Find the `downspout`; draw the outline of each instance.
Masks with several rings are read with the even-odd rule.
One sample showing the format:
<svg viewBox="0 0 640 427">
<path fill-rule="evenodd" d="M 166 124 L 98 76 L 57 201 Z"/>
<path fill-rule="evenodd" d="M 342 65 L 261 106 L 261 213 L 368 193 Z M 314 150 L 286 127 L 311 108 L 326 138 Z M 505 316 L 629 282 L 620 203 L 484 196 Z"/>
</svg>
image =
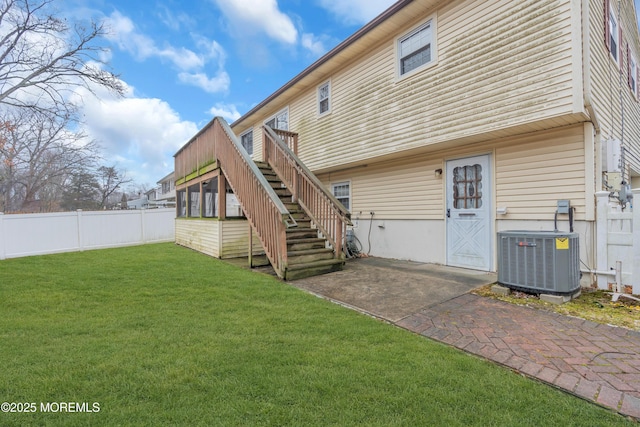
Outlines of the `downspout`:
<svg viewBox="0 0 640 427">
<path fill-rule="evenodd" d="M 589 23 L 590 11 L 590 0 L 582 0 L 582 60 L 583 92 L 584 106 L 589 116 L 595 132 L 594 139 L 594 147 L 595 151 L 594 155 L 595 163 L 593 166 L 595 170 L 595 182 L 592 184 L 597 188 L 601 188 L 601 173 L 600 168 L 596 166 L 602 163 L 601 156 L 601 128 L 595 111 L 592 102 L 591 73 L 591 48 L 590 44 L 591 36 L 591 31 Z M 597 261 L 597 248 L 596 233 L 593 231 L 591 241 L 591 248 L 593 248 L 592 259 Z M 596 282 L 597 275 L 609 275 L 609 272 L 603 271 L 597 271 L 593 268 L 586 271 L 591 274 L 591 283 Z"/>
<path fill-rule="evenodd" d="M 590 39 L 589 14 L 590 16 L 589 0 L 583 0 L 582 15 L 582 44 L 583 84 L 583 89 L 584 105 L 589 115 L 594 128 L 596 141 L 599 142 L 600 132 L 600 126 L 594 109 L 593 108 L 591 95 L 591 85 L 590 62 L 591 57 L 590 52 Z"/>
</svg>

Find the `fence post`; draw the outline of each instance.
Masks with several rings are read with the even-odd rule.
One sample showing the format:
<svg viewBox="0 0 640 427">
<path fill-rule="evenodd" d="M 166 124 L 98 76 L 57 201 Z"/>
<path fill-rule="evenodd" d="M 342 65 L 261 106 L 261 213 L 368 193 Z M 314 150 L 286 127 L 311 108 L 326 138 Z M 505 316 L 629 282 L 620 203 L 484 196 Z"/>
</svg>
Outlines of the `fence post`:
<svg viewBox="0 0 640 427">
<path fill-rule="evenodd" d="M 4 260 L 6 257 L 6 240 L 4 230 L 4 213 L 0 211 L 0 260 Z"/>
<path fill-rule="evenodd" d="M 632 293 L 636 295 L 640 293 L 640 189 L 632 189 L 633 198 L 632 211 L 632 222 L 631 227 L 633 235 L 633 244 L 632 248 L 633 252 L 632 283 Z"/>
<path fill-rule="evenodd" d="M 608 215 L 609 207 L 608 203 L 609 197 L 609 192 L 603 191 L 596 192 L 597 205 L 596 216 L 596 271 L 608 271 Z M 598 274 L 597 277 L 597 285 L 598 289 L 608 289 L 608 280 L 606 275 Z"/>
<path fill-rule="evenodd" d="M 146 218 L 145 213 L 146 209 L 142 209 L 140 210 L 141 214 L 141 225 L 142 243 L 145 244 L 147 243 L 146 230 L 145 224 Z"/>
<path fill-rule="evenodd" d="M 78 249 L 83 252 L 83 240 L 82 219 L 82 209 L 77 209 L 77 229 Z"/>
</svg>

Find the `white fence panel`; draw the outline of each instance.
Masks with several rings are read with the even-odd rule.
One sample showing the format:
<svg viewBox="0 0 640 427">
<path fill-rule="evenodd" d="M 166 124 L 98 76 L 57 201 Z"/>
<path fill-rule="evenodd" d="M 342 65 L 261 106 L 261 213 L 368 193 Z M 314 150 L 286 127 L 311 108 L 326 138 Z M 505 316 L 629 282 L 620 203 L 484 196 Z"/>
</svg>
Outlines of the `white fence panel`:
<svg viewBox="0 0 640 427">
<path fill-rule="evenodd" d="M 169 209 L 152 209 L 144 211 L 144 239 L 145 243 L 151 243 L 167 241 L 175 241 L 175 208 L 171 208 Z M 167 239 L 167 231 L 170 235 L 171 238 Z M 172 212 L 168 216 L 167 211 Z"/>
<path fill-rule="evenodd" d="M 631 284 L 632 269 L 633 265 L 633 244 L 632 223 L 633 217 L 631 212 L 608 212 L 608 219 L 607 252 L 607 257 L 610 269 L 615 269 L 615 265 L 616 261 L 620 261 L 622 266 L 622 284 Z M 611 281 L 616 277 L 612 276 Z"/>
<path fill-rule="evenodd" d="M 597 266 L 598 288 L 607 289 L 616 282 L 615 270 L 617 262 L 621 262 L 621 280 L 622 290 L 628 292 L 630 285 L 632 294 L 640 294 L 640 189 L 633 189 L 633 212 L 621 212 L 618 204 L 609 202 L 609 192 L 597 192 L 597 221 L 596 225 L 597 243 Z"/>
<path fill-rule="evenodd" d="M 78 214 L 74 212 L 67 212 L 63 213 L 3 215 L 3 241 L 5 257 L 16 257 L 73 251 L 78 249 Z"/>
<path fill-rule="evenodd" d="M 81 241 L 82 249 L 95 249 L 109 247 L 124 246 L 143 242 L 142 228 L 141 221 L 142 211 L 134 211 L 120 210 L 122 211 L 96 212 L 84 212 L 82 216 L 82 222 L 80 227 L 82 239 Z"/>
<path fill-rule="evenodd" d="M 0 259 L 36 255 L 142 244 L 147 243 L 166 242 L 175 241 L 175 209 L 165 209 L 122 211 L 67 212 L 61 213 L 0 215 Z"/>
</svg>

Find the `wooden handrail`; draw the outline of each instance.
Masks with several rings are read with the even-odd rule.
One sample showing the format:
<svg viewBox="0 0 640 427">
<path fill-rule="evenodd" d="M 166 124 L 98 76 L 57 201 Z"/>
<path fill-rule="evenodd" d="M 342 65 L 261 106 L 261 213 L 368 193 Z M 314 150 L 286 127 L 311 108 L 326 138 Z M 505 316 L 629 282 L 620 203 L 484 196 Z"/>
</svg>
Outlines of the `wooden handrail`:
<svg viewBox="0 0 640 427">
<path fill-rule="evenodd" d="M 203 162 L 216 160 L 240 204 L 246 217 L 259 239 L 277 275 L 283 278 L 288 265 L 287 252 L 286 229 L 298 225 L 266 179 L 241 145 L 238 139 L 224 119 L 216 117 L 209 125 L 175 155 L 176 177 L 187 177 L 192 169 L 200 167 Z"/>
<path fill-rule="evenodd" d="M 302 162 L 293 151 L 271 127 L 263 124 L 263 147 L 264 161 L 270 164 L 276 173 L 290 190 L 293 196 L 293 200 L 298 202 L 332 246 L 337 257 L 342 257 L 347 225 L 352 225 L 349 212 L 324 186 L 318 179 Z M 294 140 L 297 144 L 297 135 Z"/>
</svg>

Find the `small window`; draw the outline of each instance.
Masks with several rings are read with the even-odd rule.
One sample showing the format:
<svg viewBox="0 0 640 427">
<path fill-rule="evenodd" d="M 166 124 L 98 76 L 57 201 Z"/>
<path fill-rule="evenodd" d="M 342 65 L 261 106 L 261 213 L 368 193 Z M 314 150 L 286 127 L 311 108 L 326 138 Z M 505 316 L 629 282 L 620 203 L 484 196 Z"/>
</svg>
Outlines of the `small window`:
<svg viewBox="0 0 640 427">
<path fill-rule="evenodd" d="M 181 190 L 177 191 L 177 201 L 176 205 L 177 211 L 177 217 L 186 217 L 186 190 L 182 189 L 184 190 Z"/>
<path fill-rule="evenodd" d="M 334 196 L 338 201 L 342 203 L 344 207 L 348 210 L 350 209 L 350 182 L 343 182 L 337 183 L 332 185 L 332 192 Z"/>
<path fill-rule="evenodd" d="M 226 195 L 225 193 L 226 201 L 226 217 L 244 217 L 244 213 L 241 205 L 239 201 L 233 192 L 228 182 L 226 184 Z"/>
<path fill-rule="evenodd" d="M 320 115 L 330 112 L 330 83 L 326 81 L 326 83 L 318 87 L 318 111 Z"/>
<path fill-rule="evenodd" d="M 253 154 L 253 132 L 254 131 L 250 130 L 240 136 L 241 142 L 241 144 L 250 156 Z"/>
<path fill-rule="evenodd" d="M 400 39 L 398 43 L 399 59 L 400 75 L 404 75 L 432 61 L 432 22 L 431 20 Z"/>
<path fill-rule="evenodd" d="M 218 217 L 218 176 L 208 181 L 203 183 L 203 216 L 207 218 Z"/>
<path fill-rule="evenodd" d="M 189 186 L 188 191 L 188 198 L 189 204 L 188 217 L 201 217 L 200 206 L 200 184 Z"/>
<path fill-rule="evenodd" d="M 609 31 L 609 50 L 614 60 L 618 61 L 619 59 L 620 32 L 619 28 L 618 23 L 614 9 L 610 6 L 609 13 L 609 19 L 608 23 Z"/>
<path fill-rule="evenodd" d="M 638 73 L 637 62 L 634 57 L 631 53 L 629 53 L 628 64 L 629 86 L 635 97 L 638 91 L 637 86 L 638 82 L 637 81 Z"/>
<path fill-rule="evenodd" d="M 284 109 L 271 118 L 264 123 L 274 129 L 289 130 L 288 121 L 288 108 Z"/>
</svg>

